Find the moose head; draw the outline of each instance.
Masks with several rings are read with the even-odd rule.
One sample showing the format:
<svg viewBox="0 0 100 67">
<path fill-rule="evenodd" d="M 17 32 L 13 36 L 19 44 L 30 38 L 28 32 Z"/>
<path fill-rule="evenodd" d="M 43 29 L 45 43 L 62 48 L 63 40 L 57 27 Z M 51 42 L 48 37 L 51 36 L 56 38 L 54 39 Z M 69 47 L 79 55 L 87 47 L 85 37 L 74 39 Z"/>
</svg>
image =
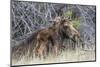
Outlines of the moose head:
<svg viewBox="0 0 100 67">
<path fill-rule="evenodd" d="M 60 28 L 59 26 L 60 30 L 60 34 L 61 32 L 63 36 L 64 37 L 68 38 L 74 41 L 75 43 L 78 37 L 79 38 L 80 37 L 80 33 L 75 29 L 73 25 L 68 19 L 64 17 L 64 19 L 63 17 L 60 21 Z"/>
</svg>

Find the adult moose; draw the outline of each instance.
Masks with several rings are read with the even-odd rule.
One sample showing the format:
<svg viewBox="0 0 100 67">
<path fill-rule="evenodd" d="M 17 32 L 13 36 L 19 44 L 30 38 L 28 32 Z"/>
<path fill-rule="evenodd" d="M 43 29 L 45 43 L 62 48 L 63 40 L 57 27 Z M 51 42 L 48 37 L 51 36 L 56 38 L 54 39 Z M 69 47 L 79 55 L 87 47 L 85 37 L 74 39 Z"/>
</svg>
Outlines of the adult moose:
<svg viewBox="0 0 100 67">
<path fill-rule="evenodd" d="M 58 55 L 59 51 L 63 45 L 62 46 L 63 42 L 63 41 L 65 38 L 73 40 L 75 43 L 77 39 L 75 39 L 80 37 L 80 35 L 78 31 L 77 31 L 69 21 L 68 19 L 60 17 L 56 17 L 53 22 L 55 23 L 52 25 L 52 26 L 42 30 L 37 34 L 37 40 L 36 38 L 37 44 L 36 45 L 35 52 L 36 56 L 43 57 L 44 55 L 45 52 L 46 54 L 46 50 L 49 45 L 48 42 L 50 41 L 52 45 L 53 46 L 48 49 L 52 49 L 52 52 L 56 55 Z"/>
</svg>

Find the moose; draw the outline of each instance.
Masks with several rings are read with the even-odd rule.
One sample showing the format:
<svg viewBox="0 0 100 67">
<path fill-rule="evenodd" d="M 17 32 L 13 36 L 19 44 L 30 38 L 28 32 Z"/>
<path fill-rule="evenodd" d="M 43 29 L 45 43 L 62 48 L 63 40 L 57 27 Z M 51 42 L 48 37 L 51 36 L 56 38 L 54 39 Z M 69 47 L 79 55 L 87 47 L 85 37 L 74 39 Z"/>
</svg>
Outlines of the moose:
<svg viewBox="0 0 100 67">
<path fill-rule="evenodd" d="M 57 18 L 56 16 L 52 22 L 53 22 L 53 25 L 47 28 L 42 29 L 38 30 L 30 35 L 25 41 L 24 39 L 21 43 L 20 42 L 18 46 L 12 47 L 11 52 L 12 50 L 12 58 L 13 58 L 17 59 L 21 57 L 20 55 L 24 55 L 29 52 L 29 56 L 33 55 L 34 53 L 35 55 L 35 57 L 43 58 L 43 57 L 47 56 L 48 52 L 52 51 L 50 52 L 52 53 L 56 56 L 57 56 L 62 48 L 63 47 L 64 47 L 63 43 L 64 39 L 70 39 L 74 42 L 78 41 L 76 40 L 80 38 L 80 34 L 73 26 L 67 18 L 58 16 Z"/>
<path fill-rule="evenodd" d="M 78 40 L 76 39 L 80 37 L 80 33 L 75 29 L 68 19 L 60 17 L 56 17 L 53 22 L 55 23 L 52 25 L 52 26 L 42 30 L 37 34 L 37 41 L 36 39 L 37 43 L 36 45 L 35 52 L 36 56 L 42 57 L 46 54 L 43 53 L 45 53 L 45 49 L 49 46 L 48 42 L 50 41 L 52 46 L 51 49 L 52 47 L 52 52 L 56 55 L 58 55 L 59 51 L 61 48 L 62 46 L 63 48 L 63 41 L 65 38 L 70 39 L 75 42 Z"/>
</svg>

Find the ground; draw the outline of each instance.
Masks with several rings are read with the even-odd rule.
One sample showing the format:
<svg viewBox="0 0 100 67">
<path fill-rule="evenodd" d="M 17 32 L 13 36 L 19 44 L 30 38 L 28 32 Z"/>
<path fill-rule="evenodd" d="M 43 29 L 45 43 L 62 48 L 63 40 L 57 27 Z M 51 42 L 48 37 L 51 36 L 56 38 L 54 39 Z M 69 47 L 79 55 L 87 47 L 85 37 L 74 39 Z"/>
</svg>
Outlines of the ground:
<svg viewBox="0 0 100 67">
<path fill-rule="evenodd" d="M 46 59 L 41 59 L 41 60 L 37 58 L 28 59 L 28 61 L 25 56 L 21 58 L 21 60 L 17 62 L 13 62 L 12 65 L 24 65 L 35 64 L 39 64 L 52 63 L 66 62 L 74 62 L 79 61 L 77 62 L 82 61 L 94 61 L 95 59 L 95 50 L 85 50 L 77 49 L 76 51 L 74 50 L 75 51 L 71 50 L 65 50 L 61 52 L 58 56 L 54 57 L 54 56 L 50 54 Z"/>
</svg>

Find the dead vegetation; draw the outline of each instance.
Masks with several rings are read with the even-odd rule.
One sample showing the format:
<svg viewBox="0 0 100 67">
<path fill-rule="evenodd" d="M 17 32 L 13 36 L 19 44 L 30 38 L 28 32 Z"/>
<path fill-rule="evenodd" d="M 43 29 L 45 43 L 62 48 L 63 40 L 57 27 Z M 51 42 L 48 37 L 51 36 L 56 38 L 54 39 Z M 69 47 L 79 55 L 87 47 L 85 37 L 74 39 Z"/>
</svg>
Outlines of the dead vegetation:
<svg viewBox="0 0 100 67">
<path fill-rule="evenodd" d="M 20 60 L 16 62 L 15 60 L 12 60 L 12 65 L 22 65 L 35 64 L 41 64 L 50 63 L 54 63 L 67 62 L 75 62 L 79 61 L 77 62 L 82 61 L 95 61 L 95 51 L 86 51 L 79 49 L 75 51 L 71 50 L 67 50 L 69 49 L 62 51 L 59 55 L 55 57 L 55 56 L 51 54 L 50 53 L 48 57 L 44 59 L 34 58 L 28 59 L 27 55 L 23 56 L 22 56 Z"/>
</svg>

